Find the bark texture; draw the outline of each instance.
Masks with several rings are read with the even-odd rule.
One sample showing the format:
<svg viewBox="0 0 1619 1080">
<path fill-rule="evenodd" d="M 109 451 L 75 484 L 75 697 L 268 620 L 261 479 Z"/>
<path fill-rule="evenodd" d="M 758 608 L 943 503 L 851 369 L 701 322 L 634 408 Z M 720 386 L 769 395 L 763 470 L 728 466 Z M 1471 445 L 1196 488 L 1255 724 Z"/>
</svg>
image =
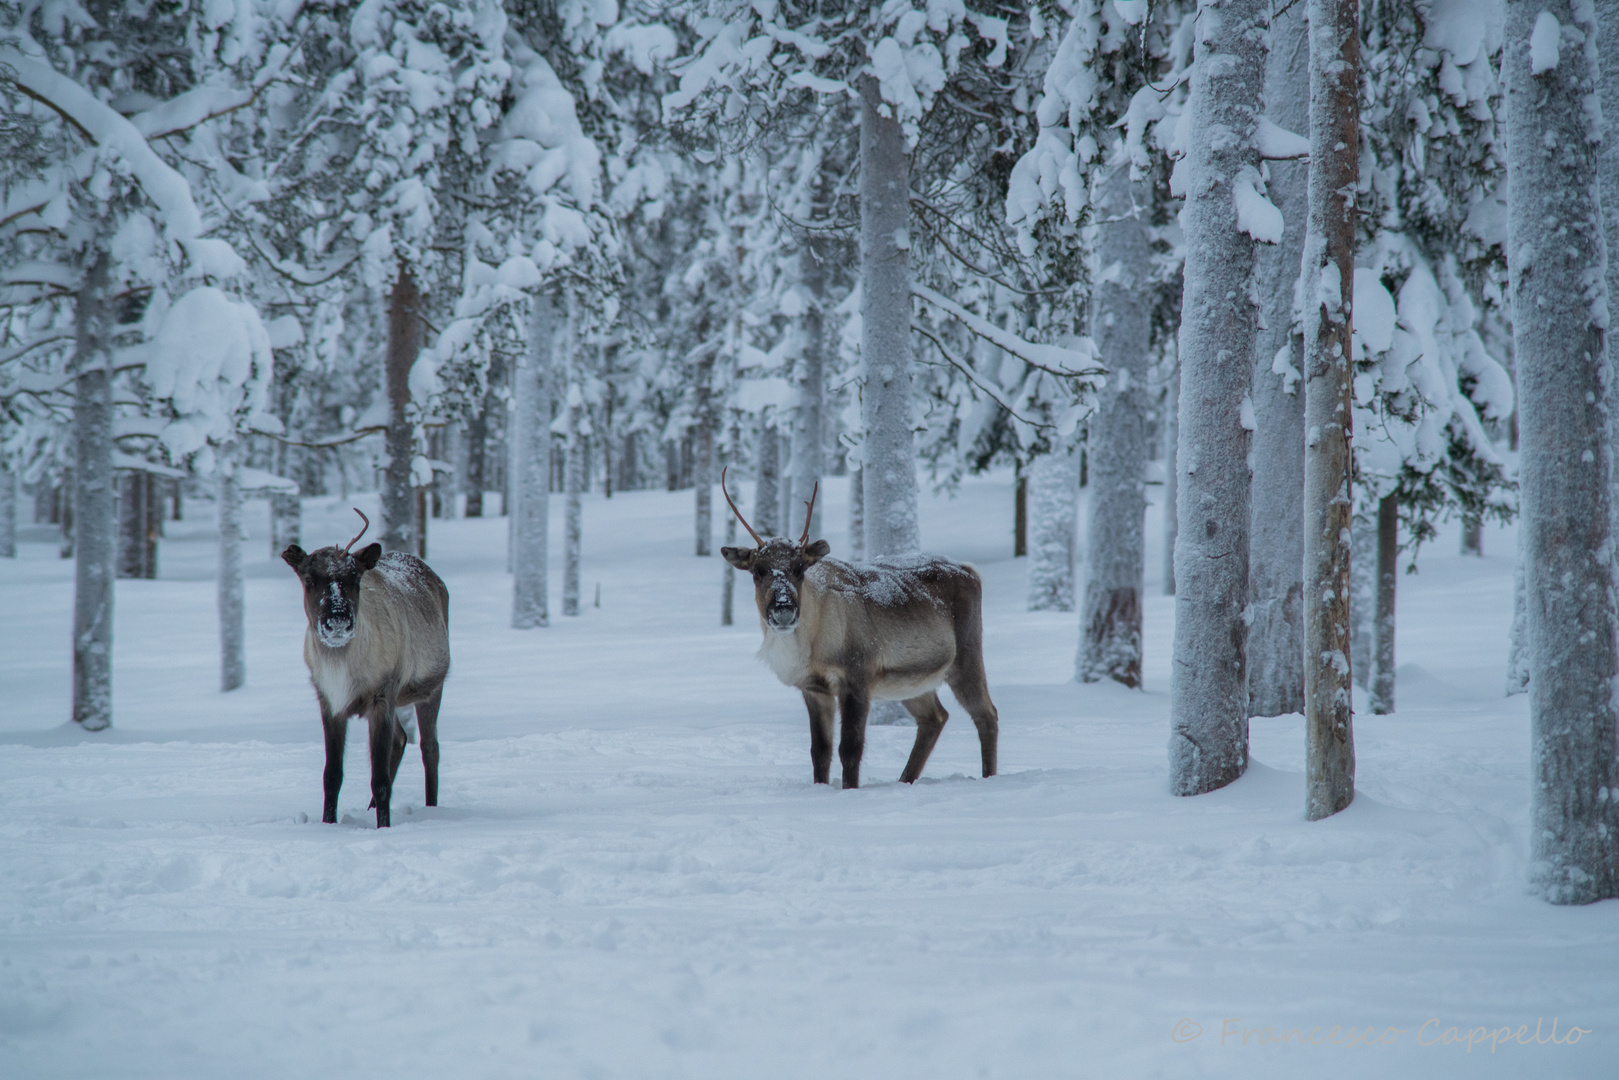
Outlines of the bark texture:
<svg viewBox="0 0 1619 1080">
<path fill-rule="evenodd" d="M 1220 788 L 1241 776 L 1249 762 L 1246 680 L 1250 480 L 1248 461 L 1250 434 L 1242 419 L 1250 392 L 1258 313 L 1252 290 L 1256 241 L 1238 227 L 1234 189 L 1243 175 L 1256 175 L 1260 162 L 1256 139 L 1262 106 L 1269 0 L 1204 0 L 1199 6 L 1197 43 L 1188 106 L 1190 137 L 1186 155 L 1186 199 L 1182 217 L 1187 252 L 1179 346 L 1181 374 L 1177 468 L 1179 533 L 1175 549 L 1176 616 L 1171 687 L 1170 775 L 1173 792 L 1189 796 Z"/>
<path fill-rule="evenodd" d="M 242 517 L 242 495 L 235 471 L 235 453 L 229 449 L 220 453 L 221 462 L 217 485 L 218 574 L 217 579 L 217 603 L 220 631 L 221 665 L 221 691 L 228 692 L 241 687 L 245 681 L 245 606 L 242 550 L 245 533 Z"/>
<path fill-rule="evenodd" d="M 1352 676 L 1350 660 L 1351 466 L 1352 409 L 1351 319 L 1355 236 L 1353 194 L 1358 181 L 1360 136 L 1358 110 L 1360 44 L 1357 0 L 1309 0 L 1308 17 L 1311 46 L 1309 219 L 1303 267 L 1305 277 L 1304 354 L 1306 449 L 1304 509 L 1306 784 L 1306 816 L 1314 821 L 1342 810 L 1353 798 Z"/>
<path fill-rule="evenodd" d="M 0 458 L 0 557 L 13 558 L 17 556 L 16 541 L 16 533 L 18 494 L 18 474 L 12 469 L 9 461 Z"/>
<path fill-rule="evenodd" d="M 520 629 L 548 626 L 548 537 L 549 487 L 551 467 L 551 391 L 550 372 L 559 324 L 555 297 L 547 291 L 533 295 L 528 348 L 516 359 L 513 390 L 514 403 L 510 428 L 509 488 L 513 504 L 510 517 L 513 583 L 512 627 Z"/>
<path fill-rule="evenodd" d="M 801 281 L 808 296 L 806 309 L 800 321 L 801 347 L 795 369 L 798 400 L 793 415 L 790 457 L 788 467 L 789 507 L 799 507 L 809 501 L 825 470 L 825 362 L 827 347 L 824 311 L 828 304 L 826 262 L 833 257 L 823 232 L 814 232 L 800 249 L 798 262 Z M 816 181 L 816 196 L 812 204 L 812 223 L 826 220 L 830 214 L 834 179 L 824 165 Z M 810 526 L 811 540 L 823 536 L 821 505 L 817 498 Z M 785 526 L 791 529 L 793 514 L 785 515 Z"/>
<path fill-rule="evenodd" d="M 911 279 L 908 259 L 909 159 L 901 124 L 880 114 L 881 95 L 878 82 L 869 76 L 862 78 L 860 213 L 861 227 L 863 405 L 863 466 L 865 553 L 868 558 L 906 554 L 920 549 L 911 407 L 913 375 L 910 348 Z"/>
<path fill-rule="evenodd" d="M 1514 300 L 1514 349 L 1519 381 L 1522 513 L 1530 672 L 1532 781 L 1531 878 L 1534 889 L 1552 903 L 1585 903 L 1619 895 L 1619 813 L 1615 691 L 1616 655 L 1609 416 L 1604 397 L 1606 367 L 1604 253 L 1597 177 L 1596 46 L 1591 6 L 1560 0 L 1508 4 L 1504 54 L 1508 156 L 1508 256 Z M 1561 27 L 1555 65 L 1534 73 L 1529 38 L 1549 13 Z"/>
<path fill-rule="evenodd" d="M 1029 495 L 1032 532 L 1031 553 L 1027 572 L 1028 610 L 1074 611 L 1075 602 L 1075 564 L 1078 530 L 1079 450 L 1072 440 L 1053 448 L 1052 452 L 1035 459 L 1030 467 Z"/>
<path fill-rule="evenodd" d="M 1152 192 L 1130 179 L 1129 158 L 1121 143 L 1116 149 L 1100 185 L 1097 234 L 1099 276 L 1093 295 L 1092 332 L 1110 375 L 1098 394 L 1096 410 L 1089 422 L 1088 457 L 1090 487 L 1084 600 L 1081 615 L 1081 646 L 1076 673 L 1084 683 L 1109 678 L 1135 689 L 1141 686 L 1145 529 L 1149 345 L 1153 297 L 1150 237 L 1138 208 L 1150 205 Z"/>
<path fill-rule="evenodd" d="M 110 369 L 115 302 L 109 295 L 108 258 L 103 252 L 90 262 L 76 305 L 73 497 L 71 531 L 72 554 L 75 559 L 74 662 L 73 719 L 88 730 L 102 730 L 111 725 L 111 672 L 116 536 L 116 512 L 113 463 L 113 389 Z"/>
<path fill-rule="evenodd" d="M 1273 716 L 1304 711 L 1303 560 L 1304 396 L 1300 381 L 1302 338 L 1293 321 L 1293 305 L 1304 245 L 1308 211 L 1308 165 L 1298 161 L 1270 161 L 1268 194 L 1283 216 L 1282 242 L 1259 249 L 1256 277 L 1262 319 L 1254 356 L 1253 402 L 1256 425 L 1254 432 L 1250 551 L 1250 599 L 1253 613 L 1248 645 L 1250 716 Z M 1290 132 L 1309 132 L 1309 49 L 1303 5 L 1281 6 L 1271 25 L 1271 48 L 1266 69 L 1266 112 L 1269 119 Z"/>
<path fill-rule="evenodd" d="M 849 470 L 849 542 L 850 546 L 849 559 L 854 562 L 863 562 L 866 558 L 864 519 L 864 469 L 857 464 Z"/>
<path fill-rule="evenodd" d="M 384 434 L 387 457 L 382 490 L 383 531 L 379 539 L 386 551 L 418 552 L 417 502 L 411 484 L 412 461 L 415 451 L 415 431 L 407 413 L 410 395 L 409 376 L 423 344 L 423 323 L 418 312 L 423 298 L 410 270 L 402 261 L 389 300 L 387 349 L 385 363 L 385 386 L 388 408 L 387 428 Z"/>
</svg>

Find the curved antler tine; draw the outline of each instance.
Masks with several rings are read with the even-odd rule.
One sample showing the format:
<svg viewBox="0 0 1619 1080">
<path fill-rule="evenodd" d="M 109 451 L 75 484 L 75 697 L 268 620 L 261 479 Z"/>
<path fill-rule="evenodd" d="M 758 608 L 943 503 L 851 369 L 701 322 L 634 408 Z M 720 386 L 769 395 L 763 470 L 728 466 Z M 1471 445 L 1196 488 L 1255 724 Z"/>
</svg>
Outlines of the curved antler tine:
<svg viewBox="0 0 1619 1080">
<path fill-rule="evenodd" d="M 806 517 L 804 531 L 799 543 L 799 547 L 804 547 L 807 543 L 810 529 L 814 503 L 818 492 L 818 479 L 812 489 L 812 497 L 806 504 Z"/>
<path fill-rule="evenodd" d="M 344 549 L 344 553 L 348 554 L 353 545 L 359 541 L 365 534 L 369 527 L 369 518 L 355 506 L 354 510 L 361 518 L 364 524 L 359 534 L 349 541 Z"/>
<path fill-rule="evenodd" d="M 752 528 L 729 495 L 725 485 L 725 477 L 728 466 L 722 469 L 721 483 L 722 491 L 731 509 L 743 526 L 754 539 L 759 547 L 765 547 L 765 542 Z"/>
</svg>

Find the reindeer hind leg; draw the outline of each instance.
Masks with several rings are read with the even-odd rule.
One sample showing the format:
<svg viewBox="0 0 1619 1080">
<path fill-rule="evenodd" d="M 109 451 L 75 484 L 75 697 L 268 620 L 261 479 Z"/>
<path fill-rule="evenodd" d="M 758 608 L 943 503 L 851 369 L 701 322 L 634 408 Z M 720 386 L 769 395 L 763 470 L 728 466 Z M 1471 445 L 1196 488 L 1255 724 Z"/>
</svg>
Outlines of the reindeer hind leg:
<svg viewBox="0 0 1619 1080">
<path fill-rule="evenodd" d="M 986 778 L 996 775 L 998 766 L 998 712 L 990 698 L 981 658 L 975 658 L 959 664 L 949 680 L 949 686 L 959 702 L 969 713 L 978 732 L 981 750 L 982 774 Z"/>
<path fill-rule="evenodd" d="M 418 731 L 425 777 L 425 804 L 430 807 L 438 806 L 438 790 L 439 745 L 436 735 L 436 725 L 442 699 L 443 686 L 442 682 L 430 697 L 416 706 Z"/>
<path fill-rule="evenodd" d="M 901 783 L 913 783 L 919 778 L 948 718 L 948 714 L 935 692 L 929 692 L 906 700 L 902 703 L 916 721 L 917 732 L 911 753 L 900 778 Z"/>
</svg>

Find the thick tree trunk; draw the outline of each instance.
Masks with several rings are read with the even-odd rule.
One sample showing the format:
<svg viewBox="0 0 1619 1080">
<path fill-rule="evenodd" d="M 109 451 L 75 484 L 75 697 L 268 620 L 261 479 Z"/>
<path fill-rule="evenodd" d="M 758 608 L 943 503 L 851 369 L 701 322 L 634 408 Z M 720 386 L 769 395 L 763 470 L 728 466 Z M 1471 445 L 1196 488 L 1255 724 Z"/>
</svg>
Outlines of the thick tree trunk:
<svg viewBox="0 0 1619 1080">
<path fill-rule="evenodd" d="M 111 357 L 114 305 L 109 293 L 108 256 L 101 252 L 91 262 L 76 302 L 74 449 L 72 520 L 64 523 L 75 560 L 74 663 L 73 719 L 89 731 L 106 729 L 112 722 L 111 674 L 116 537 L 116 513 L 113 463 L 113 395 Z"/>
<path fill-rule="evenodd" d="M 565 545 L 562 611 L 564 616 L 579 616 L 582 534 L 582 495 L 586 485 L 585 476 L 587 449 L 587 436 L 583 430 L 584 412 L 582 397 L 576 388 L 570 388 L 568 399 L 567 433 L 564 486 L 565 506 Z"/>
<path fill-rule="evenodd" d="M 911 281 L 908 258 L 909 162 L 902 125 L 878 112 L 882 101 L 878 81 L 869 75 L 862 78 L 860 211 L 861 225 L 863 408 L 864 445 L 862 462 L 865 503 L 865 551 L 869 558 L 917 552 L 920 548 L 911 406 L 913 376 L 910 352 Z"/>
<path fill-rule="evenodd" d="M 1178 535 L 1178 465 L 1180 370 L 1177 362 L 1171 375 L 1164 402 L 1165 472 L 1165 484 L 1162 527 L 1163 535 L 1163 594 L 1173 596 L 1176 592 L 1174 553 Z"/>
<path fill-rule="evenodd" d="M 753 527 L 762 536 L 788 535 L 789 525 L 777 521 L 782 505 L 782 493 L 780 489 L 780 452 L 781 440 L 777 432 L 770 425 L 770 417 L 761 415 L 758 436 L 758 465 L 755 482 Z"/>
<path fill-rule="evenodd" d="M 1360 129 L 1357 100 L 1361 62 L 1358 0 L 1310 0 L 1307 14 L 1311 44 L 1309 217 L 1303 267 L 1307 308 L 1303 311 L 1306 448 L 1304 506 L 1305 682 L 1307 818 L 1315 821 L 1344 809 L 1354 796 L 1353 702 L 1350 657 L 1351 457 L 1353 264 L 1355 241 L 1354 194 L 1359 176 Z"/>
<path fill-rule="evenodd" d="M 1271 161 L 1267 191 L 1284 218 L 1281 243 L 1260 248 L 1256 276 L 1262 319 L 1254 357 L 1254 432 L 1250 552 L 1250 598 L 1253 610 L 1248 647 L 1250 716 L 1273 716 L 1304 711 L 1303 560 L 1304 393 L 1300 384 L 1302 336 L 1295 332 L 1292 311 L 1308 216 L 1308 166 L 1303 162 Z M 1309 44 L 1303 6 L 1282 7 L 1273 20 L 1266 79 L 1267 117 L 1286 130 L 1305 134 L 1309 129 Z"/>
<path fill-rule="evenodd" d="M 1398 499 L 1393 493 L 1380 498 L 1378 509 L 1377 534 L 1377 581 L 1374 626 L 1374 664 L 1369 697 L 1371 711 L 1378 716 L 1395 712 L 1395 612 L 1398 554 Z"/>
<path fill-rule="evenodd" d="M 1519 379 L 1522 505 L 1529 645 L 1532 773 L 1531 876 L 1534 888 L 1552 903 L 1583 903 L 1619 896 L 1619 781 L 1615 677 L 1619 675 L 1614 588 L 1610 428 L 1604 394 L 1606 360 L 1604 256 L 1597 176 L 1598 142 L 1592 8 L 1567 0 L 1508 4 L 1503 61 L 1509 178 L 1508 251 L 1514 302 L 1514 351 Z"/>
<path fill-rule="evenodd" d="M 1131 183 L 1129 156 L 1121 144 L 1116 147 L 1100 187 L 1097 230 L 1098 264 L 1103 270 L 1093 292 L 1092 326 L 1101 357 L 1110 372 L 1089 422 L 1088 456 L 1090 485 L 1084 602 L 1081 611 L 1081 643 L 1077 674 L 1081 681 L 1094 682 L 1106 677 L 1133 688 L 1141 687 L 1145 538 L 1145 469 L 1147 457 L 1148 366 L 1152 308 L 1152 256 L 1147 228 L 1138 208 L 1150 205 L 1151 193 L 1146 184 Z"/>
<path fill-rule="evenodd" d="M 513 389 L 514 405 L 509 436 L 510 463 L 507 472 L 513 504 L 510 520 L 513 580 L 512 627 L 520 629 L 548 626 L 548 521 L 551 462 L 551 369 L 556 342 L 558 316 L 554 294 L 542 291 L 531 297 L 530 339 L 526 350 L 516 358 Z"/>
<path fill-rule="evenodd" d="M 156 497 L 156 480 L 150 473 L 138 470 L 127 470 L 118 475 L 118 548 L 116 572 L 120 579 L 151 579 L 156 577 L 157 536 L 161 519 L 161 500 Z"/>
<path fill-rule="evenodd" d="M 402 260 L 389 300 L 387 350 L 385 360 L 385 389 L 388 407 L 387 427 L 384 434 L 387 458 L 384 474 L 382 496 L 383 528 L 380 540 L 386 550 L 415 553 L 418 546 L 416 531 L 417 503 L 411 482 L 415 442 L 414 425 L 408 417 L 409 375 L 422 347 L 423 325 L 419 312 L 422 299 L 418 286 L 409 268 Z"/>
<path fill-rule="evenodd" d="M 1252 385 L 1252 361 L 1259 318 L 1252 291 L 1256 241 L 1238 227 L 1234 190 L 1245 174 L 1256 176 L 1260 161 L 1255 137 L 1261 113 L 1269 0 L 1202 0 L 1189 102 L 1186 201 L 1182 214 L 1187 248 L 1180 338 L 1181 376 L 1178 469 L 1178 517 L 1183 526 L 1175 547 L 1176 612 L 1171 689 L 1170 783 L 1175 794 L 1195 795 L 1222 787 L 1241 776 L 1248 762 L 1248 718 L 1246 684 L 1250 478 L 1248 463 L 1250 432 L 1243 422 Z"/>
<path fill-rule="evenodd" d="M 1036 458 L 1030 466 L 1029 493 L 1032 538 L 1030 559 L 1027 570 L 1027 610 L 1073 611 L 1075 603 L 1075 567 L 1078 525 L 1078 449 L 1072 439 L 1061 442 L 1051 453 Z"/>
<path fill-rule="evenodd" d="M 1597 174 L 1602 208 L 1602 223 L 1606 254 L 1606 287 L 1610 305 L 1619 304 L 1619 8 L 1609 1 L 1597 5 L 1597 54 L 1602 60 L 1598 74 L 1598 97 L 1606 129 L 1599 149 Z M 1619 348 L 1614 342 L 1615 334 L 1607 336 L 1607 387 L 1609 435 L 1610 446 L 1619 446 Z M 1614 514 L 1619 518 L 1619 493 L 1613 499 Z M 1481 538 L 1476 551 L 1470 553 L 1482 555 Z M 1619 476 L 1610 475 L 1610 480 L 1619 485 Z M 1515 450 L 1517 429 L 1513 426 Z M 1464 554 L 1467 537 L 1464 531 Z"/>
<path fill-rule="evenodd" d="M 236 476 L 236 453 L 232 448 L 220 451 L 217 493 L 217 520 L 219 551 L 217 593 L 221 654 L 221 691 L 228 692 L 241 687 L 245 681 L 245 624 L 242 549 L 245 533 L 242 514 L 242 495 Z"/>
</svg>

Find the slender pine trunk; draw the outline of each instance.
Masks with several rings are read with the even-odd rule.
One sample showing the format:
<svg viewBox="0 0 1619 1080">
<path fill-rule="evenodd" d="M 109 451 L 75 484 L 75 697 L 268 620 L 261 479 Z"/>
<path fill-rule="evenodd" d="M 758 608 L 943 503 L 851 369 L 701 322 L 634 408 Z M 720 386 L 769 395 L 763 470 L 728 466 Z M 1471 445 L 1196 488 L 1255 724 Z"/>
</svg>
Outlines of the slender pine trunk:
<svg viewBox="0 0 1619 1080">
<path fill-rule="evenodd" d="M 512 627 L 520 629 L 548 626 L 548 522 L 551 463 L 551 372 L 558 331 L 557 297 L 547 291 L 534 294 L 530 299 L 531 309 L 528 347 L 516 358 L 513 374 L 514 407 L 511 413 L 508 482 L 513 504 L 510 515 L 513 586 Z"/>
<path fill-rule="evenodd" d="M 1464 556 L 1483 557 L 1482 538 L 1483 523 L 1481 518 L 1476 515 L 1464 515 L 1460 540 L 1460 554 Z"/>
<path fill-rule="evenodd" d="M 1359 9 L 1357 0 L 1309 0 L 1311 153 L 1308 228 L 1302 269 L 1308 306 L 1303 313 L 1306 450 L 1304 504 L 1305 682 L 1307 817 L 1313 821 L 1339 812 L 1354 796 L 1350 621 L 1352 377 L 1351 350 L 1355 224 L 1353 200 L 1359 176 L 1360 128 L 1358 110 L 1360 63 Z"/>
<path fill-rule="evenodd" d="M 1395 712 L 1395 611 L 1398 553 L 1398 499 L 1392 493 L 1381 498 L 1378 507 L 1377 534 L 1377 581 L 1374 626 L 1374 672 L 1370 688 L 1370 707 L 1373 714 L 1382 715 Z"/>
<path fill-rule="evenodd" d="M 1508 160 L 1508 253 L 1514 304 L 1514 352 L 1519 376 L 1522 518 L 1530 662 L 1532 886 L 1548 901 L 1565 905 L 1619 896 L 1619 766 L 1619 713 L 1614 702 L 1619 665 L 1614 588 L 1610 421 L 1604 396 L 1607 368 L 1603 228 L 1598 189 L 1597 69 L 1592 7 L 1564 0 L 1508 4 L 1503 59 Z M 1546 38 L 1549 19 L 1553 64 L 1532 66 L 1531 35 Z M 1545 60 L 1543 44 L 1532 59 Z"/>
<path fill-rule="evenodd" d="M 723 567 L 722 574 L 721 626 L 733 626 L 734 613 L 735 572 L 730 563 L 722 560 Z M 737 538 L 737 523 L 735 515 L 727 515 L 724 531 L 724 546 L 734 546 Z M 762 530 L 758 530 L 761 535 L 770 535 Z"/>
<path fill-rule="evenodd" d="M 701 558 L 712 555 L 712 496 L 715 479 L 714 458 L 713 374 L 715 358 L 712 350 L 708 350 L 697 365 L 695 389 L 695 426 L 692 433 L 694 456 L 694 500 L 695 554 Z"/>
<path fill-rule="evenodd" d="M 584 407 L 578 389 L 571 387 L 568 396 L 567 435 L 564 484 L 565 506 L 565 552 L 562 609 L 564 617 L 579 615 L 582 533 L 582 495 L 585 487 L 586 435 L 582 430 Z"/>
<path fill-rule="evenodd" d="M 920 549 L 911 407 L 913 373 L 910 352 L 911 279 L 908 259 L 909 159 L 901 123 L 880 113 L 881 94 L 877 80 L 869 75 L 861 79 L 860 190 L 862 298 L 863 423 L 865 435 L 862 461 L 865 504 L 865 547 L 868 558 L 912 553 Z"/>
<path fill-rule="evenodd" d="M 1178 536 L 1178 455 L 1179 431 L 1180 368 L 1176 361 L 1164 398 L 1165 482 L 1162 525 L 1163 537 L 1163 594 L 1171 596 L 1176 594 L 1174 554 Z"/>
<path fill-rule="evenodd" d="M 75 378 L 73 494 L 71 522 L 63 522 L 75 560 L 74 663 L 73 719 L 88 731 L 103 730 L 112 724 L 111 690 L 116 532 L 116 514 L 113 461 L 113 392 L 111 364 L 114 302 L 109 294 L 109 257 L 102 251 L 91 259 L 75 305 L 76 339 L 73 366 Z"/>
<path fill-rule="evenodd" d="M 1180 531 L 1175 549 L 1176 615 L 1171 686 L 1171 786 L 1176 795 L 1195 795 L 1223 787 L 1244 774 L 1248 759 L 1248 717 L 1246 685 L 1250 479 L 1248 462 L 1251 435 L 1242 420 L 1251 386 L 1258 313 L 1252 289 L 1256 241 L 1237 226 L 1235 186 L 1261 165 L 1255 137 L 1261 113 L 1269 0 L 1204 0 L 1199 6 L 1199 29 L 1188 109 L 1192 142 L 1187 151 L 1187 192 L 1183 218 L 1187 252 L 1180 338 L 1181 394 L 1177 464 Z"/>
<path fill-rule="evenodd" d="M 221 663 L 221 691 L 228 692 L 241 687 L 245 681 L 245 604 L 242 548 L 244 538 L 242 495 L 236 475 L 238 453 L 234 447 L 221 449 L 217 485 L 218 574 L 217 579 L 217 602 L 220 631 Z"/>
<path fill-rule="evenodd" d="M 857 463 L 849 471 L 849 560 L 862 563 L 866 558 L 864 519 L 864 468 Z"/>
<path fill-rule="evenodd" d="M 800 319 L 801 350 L 795 368 L 798 402 L 793 412 L 786 503 L 791 511 L 809 502 L 825 468 L 824 432 L 826 335 L 825 312 L 830 305 L 827 293 L 827 264 L 833 255 L 823 232 L 813 232 L 799 249 L 798 268 L 800 281 L 808 295 L 807 309 Z M 811 224 L 817 227 L 830 219 L 834 179 L 824 160 L 815 182 L 815 193 L 811 206 Z M 822 535 L 820 503 L 817 499 L 809 529 L 812 540 Z M 790 512 L 783 516 L 783 527 L 791 531 L 795 514 Z"/>
<path fill-rule="evenodd" d="M 1031 553 L 1027 571 L 1027 610 L 1073 611 L 1075 603 L 1075 568 L 1078 526 L 1078 474 L 1079 452 L 1074 440 L 1069 439 L 1054 447 L 1050 453 L 1036 458 L 1030 466 L 1029 486 Z"/>
<path fill-rule="evenodd" d="M 10 460 L 0 456 L 0 557 L 15 558 L 17 554 L 16 532 L 18 497 L 18 474 L 14 471 Z"/>
<path fill-rule="evenodd" d="M 383 531 L 379 539 L 386 550 L 416 553 L 417 547 L 417 502 L 412 485 L 412 464 L 416 449 L 414 425 L 408 417 L 410 372 L 422 348 L 423 325 L 419 312 L 423 297 L 409 267 L 401 260 L 396 280 L 389 297 L 387 350 L 385 360 L 385 389 L 388 407 L 387 424 L 384 436 L 387 456 L 382 491 Z"/>
<path fill-rule="evenodd" d="M 485 395 L 475 412 L 467 419 L 465 436 L 466 450 L 464 516 L 468 518 L 481 518 L 484 514 L 484 493 L 486 482 L 486 448 L 488 424 L 487 413 L 495 398 L 491 392 Z"/>
<path fill-rule="evenodd" d="M 1256 274 L 1262 319 L 1255 351 L 1253 401 L 1255 417 L 1250 548 L 1250 598 L 1254 615 L 1249 632 L 1249 711 L 1252 716 L 1273 716 L 1304 711 L 1303 559 L 1304 393 L 1299 378 L 1303 342 L 1293 323 L 1294 286 L 1299 276 L 1308 212 L 1308 166 L 1303 162 L 1271 161 L 1267 194 L 1284 216 L 1282 242 L 1260 249 Z M 1286 130 L 1301 133 L 1309 131 L 1309 44 L 1303 6 L 1279 6 L 1271 26 L 1271 47 L 1266 70 L 1267 117 Z"/>
<path fill-rule="evenodd" d="M 1110 372 L 1089 422 L 1088 454 L 1090 490 L 1084 600 L 1080 615 L 1081 644 L 1077 675 L 1084 683 L 1109 678 L 1131 688 L 1141 687 L 1144 576 L 1149 343 L 1153 302 L 1153 271 L 1149 232 L 1140 212 L 1152 202 L 1149 184 L 1131 182 L 1128 152 L 1118 143 L 1098 187 L 1097 258 L 1104 271 L 1094 290 L 1092 326 L 1101 357 Z"/>
<path fill-rule="evenodd" d="M 762 413 L 759 420 L 758 437 L 758 466 L 756 471 L 753 527 L 763 536 L 787 535 L 790 527 L 785 522 L 777 523 L 782 501 L 780 487 L 780 436 L 770 425 L 773 418 Z"/>
</svg>

